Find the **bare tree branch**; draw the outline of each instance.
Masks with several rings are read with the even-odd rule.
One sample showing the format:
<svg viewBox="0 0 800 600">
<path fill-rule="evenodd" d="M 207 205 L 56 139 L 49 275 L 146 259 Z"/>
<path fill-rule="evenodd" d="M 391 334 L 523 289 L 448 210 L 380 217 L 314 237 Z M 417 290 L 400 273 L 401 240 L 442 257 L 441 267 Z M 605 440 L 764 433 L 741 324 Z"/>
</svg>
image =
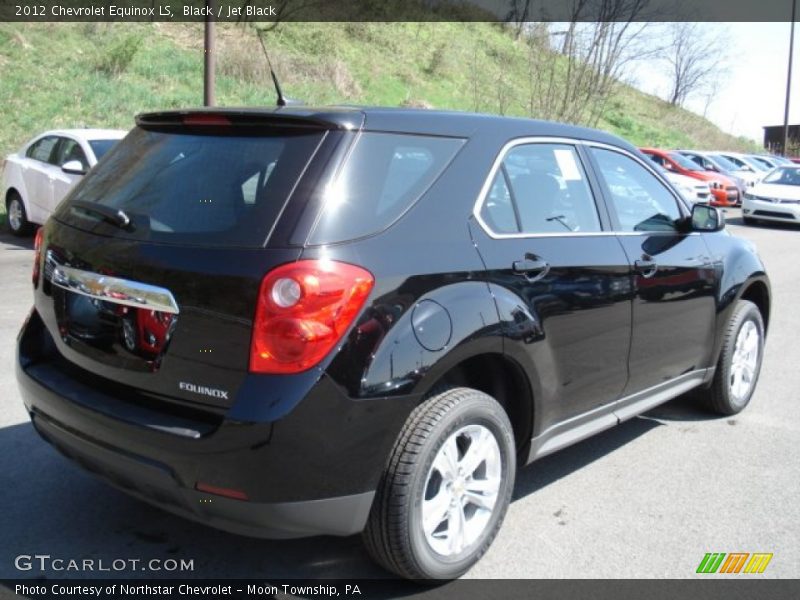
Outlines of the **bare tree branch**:
<svg viewBox="0 0 800 600">
<path fill-rule="evenodd" d="M 712 35 L 702 29 L 698 23 L 681 22 L 671 24 L 669 42 L 664 51 L 663 59 L 666 63 L 670 79 L 670 89 L 667 100 L 673 105 L 682 106 L 691 95 L 701 93 L 707 90 L 723 67 L 725 60 L 725 45 L 722 32 Z"/>
</svg>

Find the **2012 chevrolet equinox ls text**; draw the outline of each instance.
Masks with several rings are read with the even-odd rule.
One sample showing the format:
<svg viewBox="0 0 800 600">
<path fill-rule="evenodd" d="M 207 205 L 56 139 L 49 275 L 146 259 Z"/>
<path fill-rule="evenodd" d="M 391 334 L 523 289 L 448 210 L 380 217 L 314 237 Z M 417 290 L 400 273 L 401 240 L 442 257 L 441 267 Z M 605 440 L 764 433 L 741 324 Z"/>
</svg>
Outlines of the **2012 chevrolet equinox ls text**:
<svg viewBox="0 0 800 600">
<path fill-rule="evenodd" d="M 128 493 L 165 509 L 231 532 L 266 537 L 362 534 L 369 552 L 384 567 L 407 578 L 452 578 L 462 574 L 488 550 L 510 502 L 517 467 L 617 424 L 693 388 L 704 388 L 709 406 L 723 415 L 740 412 L 750 401 L 759 373 L 770 308 L 769 280 L 753 246 L 726 233 L 720 211 L 700 204 L 690 212 L 674 189 L 632 145 L 602 132 L 547 122 L 447 112 L 362 108 L 284 108 L 257 110 L 198 110 L 141 114 L 133 131 L 101 160 L 36 236 L 35 305 L 19 336 L 17 370 L 24 401 L 38 433 L 66 455 Z"/>
</svg>

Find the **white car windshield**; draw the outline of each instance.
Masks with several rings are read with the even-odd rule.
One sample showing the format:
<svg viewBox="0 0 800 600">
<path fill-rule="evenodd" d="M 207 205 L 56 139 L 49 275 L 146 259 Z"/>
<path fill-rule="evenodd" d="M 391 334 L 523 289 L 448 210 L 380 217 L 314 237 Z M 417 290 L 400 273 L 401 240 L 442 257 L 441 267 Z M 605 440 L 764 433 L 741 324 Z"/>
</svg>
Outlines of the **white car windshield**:
<svg viewBox="0 0 800 600">
<path fill-rule="evenodd" d="M 800 168 L 794 167 L 778 167 L 765 176 L 762 182 L 765 183 L 785 185 L 800 186 Z"/>
</svg>

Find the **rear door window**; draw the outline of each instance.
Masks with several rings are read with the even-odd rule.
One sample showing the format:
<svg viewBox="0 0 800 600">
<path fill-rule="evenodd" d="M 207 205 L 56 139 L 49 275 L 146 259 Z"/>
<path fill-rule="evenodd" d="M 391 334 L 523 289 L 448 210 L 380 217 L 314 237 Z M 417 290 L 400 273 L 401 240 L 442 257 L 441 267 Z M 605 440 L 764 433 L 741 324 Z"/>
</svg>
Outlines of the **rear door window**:
<svg viewBox="0 0 800 600">
<path fill-rule="evenodd" d="M 26 156 L 35 160 L 46 163 L 55 163 L 54 150 L 58 142 L 59 138 L 55 136 L 48 136 L 36 142 L 30 147 L 26 153 Z"/>
<path fill-rule="evenodd" d="M 545 234 L 598 232 L 602 229 L 596 205 L 583 168 L 575 148 L 567 144 L 534 143 L 515 146 L 506 154 L 497 172 L 480 211 L 481 220 L 495 233 L 504 234 L 522 233 L 530 235 Z"/>
<path fill-rule="evenodd" d="M 58 213 L 57 217 L 77 227 L 128 238 L 166 243 L 250 247 L 262 246 L 299 178 L 325 134 L 319 130 L 284 130 L 263 134 L 237 135 L 236 127 L 226 134 L 176 130 L 154 131 L 137 128 L 124 140 L 112 148 L 90 176 L 84 179 Z M 115 228 L 93 212 L 70 206 L 73 201 L 88 201 L 123 210 L 133 222 L 130 229 Z"/>
<path fill-rule="evenodd" d="M 351 240 L 367 236 L 386 229 L 413 205 L 430 187 L 447 166 L 464 143 L 464 139 L 387 133 L 367 132 L 362 134 L 331 185 L 326 190 L 321 214 L 308 242 L 314 245 Z"/>
</svg>

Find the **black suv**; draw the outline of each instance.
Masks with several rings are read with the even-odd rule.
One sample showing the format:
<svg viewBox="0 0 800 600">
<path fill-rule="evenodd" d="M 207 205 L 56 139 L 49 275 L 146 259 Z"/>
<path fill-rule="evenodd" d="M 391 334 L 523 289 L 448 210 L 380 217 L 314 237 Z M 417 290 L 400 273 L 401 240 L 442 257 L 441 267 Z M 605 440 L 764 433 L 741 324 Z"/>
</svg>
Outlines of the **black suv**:
<svg viewBox="0 0 800 600">
<path fill-rule="evenodd" d="M 722 212 L 704 205 L 689 210 L 677 192 L 633 146 L 603 132 L 546 122 L 447 112 L 361 108 L 287 108 L 258 110 L 198 110 L 141 114 L 133 131 L 101 160 L 36 236 L 35 305 L 19 336 L 17 374 L 36 431 L 67 456 L 135 497 L 218 528 L 259 537 L 362 534 L 372 556 L 388 569 L 408 578 L 452 578 L 464 573 L 485 552 L 499 529 L 512 494 L 516 468 L 699 387 L 713 410 L 732 415 L 748 405 L 758 377 L 770 307 L 769 281 L 753 246 L 724 232 Z"/>
</svg>

